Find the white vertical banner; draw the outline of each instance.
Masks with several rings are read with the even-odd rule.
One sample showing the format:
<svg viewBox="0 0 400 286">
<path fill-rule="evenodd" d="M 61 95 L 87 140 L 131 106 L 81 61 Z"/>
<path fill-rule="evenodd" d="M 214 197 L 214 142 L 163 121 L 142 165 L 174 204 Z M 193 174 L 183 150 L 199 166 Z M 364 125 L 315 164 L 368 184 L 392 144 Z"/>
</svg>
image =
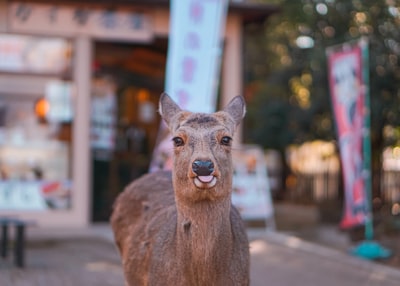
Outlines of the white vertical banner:
<svg viewBox="0 0 400 286">
<path fill-rule="evenodd" d="M 220 65 L 220 60 L 222 53 L 222 36 L 225 30 L 225 25 L 228 0 L 171 0 L 169 44 L 166 75 L 166 83 L 165 90 L 182 108 L 194 112 L 211 112 L 215 111 L 216 105 L 216 90 Z"/>
<path fill-rule="evenodd" d="M 228 0 L 170 0 L 170 26 L 165 85 L 165 90 L 181 108 L 189 111 L 209 113 L 214 112 L 216 108 L 216 98 L 221 58 L 223 50 L 223 36 L 225 28 Z M 172 142 L 166 127 L 162 124 L 160 129 L 150 168 L 150 171 L 171 168 Z"/>
</svg>

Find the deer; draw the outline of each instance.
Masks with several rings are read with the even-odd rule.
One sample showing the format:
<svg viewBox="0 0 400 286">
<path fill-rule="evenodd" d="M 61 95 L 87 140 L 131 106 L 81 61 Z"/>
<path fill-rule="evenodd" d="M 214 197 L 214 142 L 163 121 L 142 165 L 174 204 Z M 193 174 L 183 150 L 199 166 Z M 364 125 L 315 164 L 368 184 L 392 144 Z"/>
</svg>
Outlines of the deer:
<svg viewBox="0 0 400 286">
<path fill-rule="evenodd" d="M 245 114 L 245 102 L 242 96 L 235 96 L 224 109 L 213 113 L 195 113 L 183 110 L 164 92 L 159 98 L 159 112 L 171 133 L 173 146 L 173 171 L 159 171 L 146 174 L 130 183 L 119 195 L 114 203 L 110 221 L 116 245 L 121 257 L 126 284 L 130 286 L 146 285 L 199 286 L 224 286 L 249 285 L 249 244 L 244 223 L 239 212 L 231 203 L 233 169 L 232 160 L 232 146 L 234 133 Z"/>
</svg>

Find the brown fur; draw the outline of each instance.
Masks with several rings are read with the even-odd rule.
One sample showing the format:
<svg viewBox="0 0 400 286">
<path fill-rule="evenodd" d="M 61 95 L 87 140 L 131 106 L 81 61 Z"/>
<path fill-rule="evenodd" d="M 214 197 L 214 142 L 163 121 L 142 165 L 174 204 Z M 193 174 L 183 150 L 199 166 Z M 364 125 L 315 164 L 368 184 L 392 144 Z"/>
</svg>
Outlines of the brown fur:
<svg viewBox="0 0 400 286">
<path fill-rule="evenodd" d="M 173 136 L 183 138 L 184 145 L 174 146 L 174 168 L 172 174 L 168 172 L 159 172 L 146 175 L 131 183 L 116 200 L 111 220 L 114 236 L 121 255 L 127 285 L 133 286 L 148 285 L 197 286 L 195 285 L 214 286 L 249 285 L 249 253 L 247 236 L 239 213 L 231 204 L 232 178 L 231 145 L 224 143 L 222 137 L 227 136 L 232 137 L 235 129 L 244 116 L 245 106 L 242 97 L 235 97 L 224 110 L 211 114 L 191 113 L 182 110 L 164 93 L 160 99 L 160 111 Z M 213 176 L 216 176 L 216 185 L 199 187 L 194 184 L 195 173 L 192 169 L 192 162 L 200 159 L 214 162 Z"/>
</svg>

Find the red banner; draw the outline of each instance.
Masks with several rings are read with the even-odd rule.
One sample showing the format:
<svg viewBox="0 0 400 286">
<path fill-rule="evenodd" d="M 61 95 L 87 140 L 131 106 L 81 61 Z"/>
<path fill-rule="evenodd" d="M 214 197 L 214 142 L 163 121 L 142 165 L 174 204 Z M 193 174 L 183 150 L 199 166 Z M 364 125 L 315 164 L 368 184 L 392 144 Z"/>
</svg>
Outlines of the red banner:
<svg viewBox="0 0 400 286">
<path fill-rule="evenodd" d="M 366 87 L 363 77 L 363 47 L 359 42 L 352 44 L 347 43 L 338 47 L 331 48 L 327 50 L 328 58 L 329 80 L 332 104 L 335 118 L 341 159 L 345 195 L 344 214 L 340 226 L 345 229 L 364 224 L 368 213 L 368 196 L 366 190 L 366 183 L 364 173 L 363 142 L 365 126 L 365 109 Z"/>
</svg>

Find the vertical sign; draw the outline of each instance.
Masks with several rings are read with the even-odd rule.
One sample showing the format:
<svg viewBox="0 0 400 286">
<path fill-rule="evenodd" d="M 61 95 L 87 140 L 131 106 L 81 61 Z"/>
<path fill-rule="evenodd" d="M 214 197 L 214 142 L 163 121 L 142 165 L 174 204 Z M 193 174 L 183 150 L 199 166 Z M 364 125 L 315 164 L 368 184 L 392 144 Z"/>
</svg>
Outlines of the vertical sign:
<svg viewBox="0 0 400 286">
<path fill-rule="evenodd" d="M 165 90 L 182 109 L 194 112 L 203 112 L 207 113 L 215 111 L 216 105 L 216 89 L 222 51 L 222 36 L 224 32 L 228 0 L 171 0 L 170 5 L 170 25 L 168 55 L 167 62 Z M 171 168 L 170 160 L 172 149 L 172 144 L 165 126 L 161 125 L 158 138 L 151 165 L 150 171 Z"/>
<path fill-rule="evenodd" d="M 218 74 L 221 51 L 221 36 L 225 29 L 225 24 L 227 5 L 227 0 L 176 0 L 171 2 L 170 30 L 165 89 L 168 94 L 179 104 L 181 108 L 195 112 L 214 112 L 216 103 L 216 83 L 218 80 Z"/>
<path fill-rule="evenodd" d="M 233 151 L 233 162 L 234 166 L 233 185 L 232 202 L 240 212 L 243 219 L 248 220 L 266 220 L 266 227 L 274 231 L 275 226 L 274 217 L 274 213 L 266 162 L 263 149 L 255 145 L 243 145 L 241 149 Z"/>
<path fill-rule="evenodd" d="M 347 43 L 337 47 L 327 49 L 330 89 L 333 109 L 336 123 L 344 183 L 345 198 L 344 213 L 340 226 L 345 229 L 364 224 L 370 215 L 370 210 L 368 204 L 368 190 L 370 175 L 370 170 L 368 164 L 365 164 L 366 152 L 364 137 L 368 134 L 367 130 L 369 127 L 365 123 L 370 122 L 365 118 L 369 117 L 368 109 L 366 105 L 367 99 L 366 95 L 367 91 L 367 80 L 364 75 L 363 50 L 367 48 L 366 42 L 362 40 L 354 43 Z"/>
</svg>

